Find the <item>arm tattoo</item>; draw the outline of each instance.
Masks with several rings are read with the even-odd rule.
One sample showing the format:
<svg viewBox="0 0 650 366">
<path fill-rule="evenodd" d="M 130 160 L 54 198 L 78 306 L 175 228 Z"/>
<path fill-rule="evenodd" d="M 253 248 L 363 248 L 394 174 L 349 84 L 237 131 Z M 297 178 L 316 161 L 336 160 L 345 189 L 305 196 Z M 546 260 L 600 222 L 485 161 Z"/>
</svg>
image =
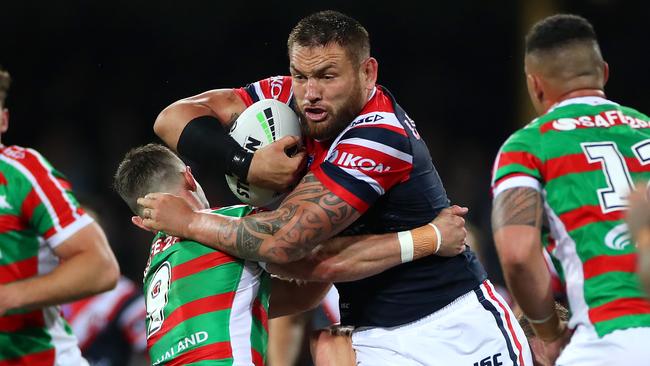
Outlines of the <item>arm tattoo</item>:
<svg viewBox="0 0 650 366">
<path fill-rule="evenodd" d="M 503 227 L 509 225 L 526 225 L 540 228 L 542 221 L 542 199 L 540 194 L 537 190 L 527 187 L 516 187 L 504 191 L 496 197 L 493 205 L 492 216 L 492 228 L 494 232 Z"/>
<path fill-rule="evenodd" d="M 312 173 L 308 173 L 294 191 L 288 195 L 281 205 L 276 210 L 242 218 L 240 221 L 223 224 L 219 230 L 219 241 L 224 249 L 241 258 L 271 262 L 282 261 L 295 261 L 305 256 L 320 242 L 334 236 L 357 219 L 360 215 L 354 208 L 324 187 Z"/>
</svg>

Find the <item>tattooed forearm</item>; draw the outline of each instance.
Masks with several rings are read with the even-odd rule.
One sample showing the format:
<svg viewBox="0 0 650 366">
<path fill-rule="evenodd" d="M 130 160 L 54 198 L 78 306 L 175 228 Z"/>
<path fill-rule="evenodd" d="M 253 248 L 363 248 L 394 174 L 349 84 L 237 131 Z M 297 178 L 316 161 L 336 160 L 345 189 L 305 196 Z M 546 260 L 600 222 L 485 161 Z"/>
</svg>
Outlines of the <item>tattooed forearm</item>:
<svg viewBox="0 0 650 366">
<path fill-rule="evenodd" d="M 505 190 L 497 196 L 493 204 L 492 217 L 492 228 L 494 232 L 503 227 L 509 225 L 526 225 L 536 227 L 541 227 L 542 215 L 542 201 L 540 193 L 534 189 L 526 187 L 518 187 Z"/>
<path fill-rule="evenodd" d="M 305 256 L 320 242 L 337 234 L 359 217 L 359 213 L 344 201 L 327 189 L 310 173 L 304 177 L 300 184 L 284 201 L 279 208 L 274 211 L 259 214 L 243 218 L 233 227 L 222 227 L 220 234 L 221 244 L 229 249 L 237 256 L 248 259 L 280 263 L 295 261 Z M 237 235 L 232 235 L 234 229 Z"/>
</svg>

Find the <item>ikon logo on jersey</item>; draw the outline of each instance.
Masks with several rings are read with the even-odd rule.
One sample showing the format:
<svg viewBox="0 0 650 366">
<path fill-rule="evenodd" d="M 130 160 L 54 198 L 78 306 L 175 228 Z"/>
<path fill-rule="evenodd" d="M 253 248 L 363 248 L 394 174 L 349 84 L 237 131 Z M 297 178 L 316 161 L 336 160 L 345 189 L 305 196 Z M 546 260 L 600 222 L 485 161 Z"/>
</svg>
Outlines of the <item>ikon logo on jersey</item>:
<svg viewBox="0 0 650 366">
<path fill-rule="evenodd" d="M 345 152 L 340 153 L 339 150 L 334 150 L 330 155 L 327 160 L 330 162 L 343 167 L 353 167 L 361 169 L 359 170 L 378 172 L 378 173 L 390 171 L 391 167 L 389 166 L 385 166 L 381 163 L 377 163 L 371 159 Z"/>
</svg>

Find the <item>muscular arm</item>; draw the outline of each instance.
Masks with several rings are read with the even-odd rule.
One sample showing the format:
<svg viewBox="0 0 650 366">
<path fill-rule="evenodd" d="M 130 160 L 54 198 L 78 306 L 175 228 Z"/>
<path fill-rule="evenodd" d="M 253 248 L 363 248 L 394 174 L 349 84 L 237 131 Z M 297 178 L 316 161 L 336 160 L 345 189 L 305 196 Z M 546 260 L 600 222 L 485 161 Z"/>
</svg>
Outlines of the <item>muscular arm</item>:
<svg viewBox="0 0 650 366">
<path fill-rule="evenodd" d="M 397 233 L 386 233 L 388 234 L 339 237 L 332 238 L 318 245 L 310 255 L 298 261 L 286 264 L 269 264 L 267 268 L 270 272 L 286 277 L 310 281 L 339 282 L 354 281 L 377 274 L 402 263 L 401 249 Z M 464 243 L 466 234 L 462 217 L 468 210 L 457 206 L 453 206 L 442 211 L 433 222 L 441 231 L 444 238 L 442 247 L 436 255 L 449 256 L 454 256 L 463 252 L 466 248 Z M 410 230 L 413 241 L 413 261 L 435 253 L 438 245 L 434 229 L 429 224 Z"/>
<path fill-rule="evenodd" d="M 55 254 L 61 259 L 61 263 L 50 273 L 0 286 L 0 315 L 9 309 L 20 308 L 35 308 L 68 302 L 111 289 L 116 285 L 119 275 L 119 267 L 102 230 L 96 223 L 91 223 L 80 230 L 55 248 Z"/>
<path fill-rule="evenodd" d="M 522 309 L 525 315 L 531 319 L 546 319 L 555 312 L 550 276 L 543 257 L 541 241 L 542 199 L 540 194 L 537 190 L 527 187 L 508 188 L 495 198 L 492 213 L 492 227 L 498 255 L 507 284 L 513 296 Z M 559 321 L 555 318 L 548 321 Z M 549 324 L 554 327 L 559 324 Z"/>
<path fill-rule="evenodd" d="M 171 148 L 176 152 L 179 138 L 184 128 L 192 119 L 203 116 L 210 116 L 216 118 L 226 129 L 241 113 L 246 107 L 244 103 L 236 94 L 232 89 L 217 89 L 204 92 L 198 95 L 179 100 L 166 107 L 158 116 L 154 124 L 154 132 Z"/>
<path fill-rule="evenodd" d="M 167 234 L 188 238 L 241 258 L 272 263 L 287 263 L 303 258 L 319 243 L 334 236 L 355 221 L 361 215 L 353 207 L 323 186 L 313 174 L 309 172 L 276 210 L 236 219 L 232 219 L 193 211 L 185 201 L 173 195 L 157 193 L 138 199 L 138 203 L 144 207 L 148 217 L 143 219 L 143 224 L 150 229 L 167 232 Z"/>
</svg>

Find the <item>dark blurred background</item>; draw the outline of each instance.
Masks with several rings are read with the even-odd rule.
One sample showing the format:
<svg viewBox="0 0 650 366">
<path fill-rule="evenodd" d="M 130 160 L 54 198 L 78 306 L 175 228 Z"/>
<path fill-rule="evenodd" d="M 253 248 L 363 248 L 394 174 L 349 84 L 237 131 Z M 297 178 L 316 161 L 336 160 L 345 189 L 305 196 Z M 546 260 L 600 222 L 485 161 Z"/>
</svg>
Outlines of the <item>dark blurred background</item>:
<svg viewBox="0 0 650 366">
<path fill-rule="evenodd" d="M 594 25 L 612 73 L 607 89 L 608 98 L 650 113 L 650 80 L 648 51 L 650 3 L 606 0 L 544 1 L 372 1 L 290 1 L 278 2 L 230 1 L 11 1 L 0 2 L 0 63 L 12 73 L 13 85 L 6 103 L 11 113 L 9 132 L 1 137 L 3 143 L 35 147 L 71 180 L 80 199 L 98 212 L 125 274 L 140 284 L 151 237 L 130 225 L 131 213 L 111 188 L 111 178 L 122 156 L 132 147 L 157 140 L 151 128 L 158 113 L 171 102 L 212 88 L 241 86 L 268 76 L 287 74 L 286 37 L 299 18 L 316 10 L 335 9 L 350 14 L 364 24 L 371 35 L 372 53 L 379 61 L 379 83 L 389 88 L 416 123 L 428 144 L 452 202 L 470 207 L 469 221 L 477 228 L 476 246 L 482 245 L 485 263 L 494 280 L 500 280 L 489 227 L 491 163 L 500 145 L 509 134 L 533 118 L 525 90 L 522 66 L 523 36 L 532 23 L 555 12 L 573 12 L 587 17 Z M 225 185 L 222 177 L 208 171 L 197 171 L 213 206 L 235 202 Z"/>
</svg>

